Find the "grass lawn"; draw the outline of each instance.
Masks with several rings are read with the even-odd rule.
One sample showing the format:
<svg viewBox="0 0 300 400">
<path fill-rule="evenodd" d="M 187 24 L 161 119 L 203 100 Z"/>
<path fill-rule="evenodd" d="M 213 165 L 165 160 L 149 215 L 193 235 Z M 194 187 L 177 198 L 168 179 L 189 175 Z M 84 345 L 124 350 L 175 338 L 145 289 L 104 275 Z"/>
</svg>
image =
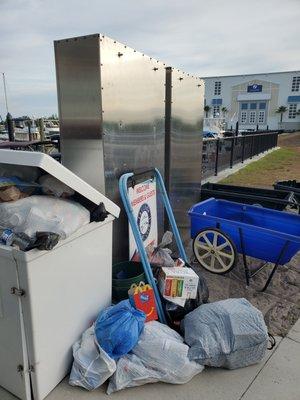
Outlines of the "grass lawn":
<svg viewBox="0 0 300 400">
<path fill-rule="evenodd" d="M 268 187 L 272 187 L 273 183 L 278 180 L 284 180 L 293 179 L 300 180 L 300 150 L 299 143 L 300 133 L 288 134 L 279 139 L 279 145 L 281 148 L 267 155 L 260 160 L 252 163 L 248 165 L 239 171 L 231 175 L 219 182 L 220 183 L 247 186 Z"/>
</svg>

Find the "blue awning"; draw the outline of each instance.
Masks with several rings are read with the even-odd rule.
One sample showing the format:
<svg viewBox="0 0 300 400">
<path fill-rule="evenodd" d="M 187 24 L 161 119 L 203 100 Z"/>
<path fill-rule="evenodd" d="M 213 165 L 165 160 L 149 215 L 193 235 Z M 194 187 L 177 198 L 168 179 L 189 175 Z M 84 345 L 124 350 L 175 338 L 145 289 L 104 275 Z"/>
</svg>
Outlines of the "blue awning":
<svg viewBox="0 0 300 400">
<path fill-rule="evenodd" d="M 212 105 L 222 105 L 222 99 L 212 99 Z"/>
<path fill-rule="evenodd" d="M 288 96 L 288 103 L 300 103 L 300 96 Z"/>
</svg>

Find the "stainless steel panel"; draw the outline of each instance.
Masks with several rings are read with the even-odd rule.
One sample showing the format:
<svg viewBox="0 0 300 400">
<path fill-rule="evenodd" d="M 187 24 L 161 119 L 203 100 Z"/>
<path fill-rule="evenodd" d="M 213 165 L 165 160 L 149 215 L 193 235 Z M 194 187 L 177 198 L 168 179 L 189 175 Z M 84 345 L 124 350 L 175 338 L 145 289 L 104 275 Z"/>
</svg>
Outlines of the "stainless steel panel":
<svg viewBox="0 0 300 400">
<path fill-rule="evenodd" d="M 175 215 L 176 221 L 181 228 L 189 226 L 189 220 L 187 214 L 188 209 L 199 200 L 201 180 L 202 144 L 204 93 L 204 81 L 176 69 L 168 69 L 166 74 L 172 74 L 171 78 L 172 84 L 171 97 L 167 98 L 167 102 L 172 101 L 170 109 L 170 183 L 170 199 Z"/>
<path fill-rule="evenodd" d="M 62 161 L 64 165 L 103 193 L 105 192 L 105 186 L 103 160 L 102 131 L 101 87 L 100 76 L 100 49 L 99 34 L 75 38 L 55 41 L 55 53 L 58 97 L 61 139 Z"/>
<path fill-rule="evenodd" d="M 120 200 L 118 186 L 118 178 L 124 171 L 130 171 L 140 168 L 147 168 L 155 166 L 164 174 L 164 122 L 165 68 L 164 64 L 115 41 L 106 37 L 101 37 L 101 77 L 102 87 L 104 162 L 106 186 L 106 195 L 120 206 Z M 124 211 L 114 226 L 114 249 L 115 259 L 125 259 L 129 256 L 126 244 L 128 237 L 127 219 Z M 162 231 L 163 216 L 162 211 L 159 206 L 159 225 Z"/>
</svg>

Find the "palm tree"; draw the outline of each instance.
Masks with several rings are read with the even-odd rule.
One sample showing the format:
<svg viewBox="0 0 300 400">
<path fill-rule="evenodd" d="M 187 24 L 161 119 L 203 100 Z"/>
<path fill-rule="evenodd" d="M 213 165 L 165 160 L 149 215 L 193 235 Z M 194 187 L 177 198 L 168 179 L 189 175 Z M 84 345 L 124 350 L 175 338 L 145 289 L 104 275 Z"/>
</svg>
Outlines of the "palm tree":
<svg viewBox="0 0 300 400">
<path fill-rule="evenodd" d="M 222 113 L 223 113 L 223 117 L 225 117 L 225 116 L 228 111 L 228 110 L 224 105 L 221 109 Z"/>
<path fill-rule="evenodd" d="M 279 114 L 280 114 L 280 123 L 282 123 L 283 115 L 287 110 L 287 107 L 285 106 L 280 106 L 275 112 Z"/>
<path fill-rule="evenodd" d="M 208 118 L 208 114 L 211 108 L 209 105 L 205 105 L 204 108 L 205 113 L 206 111 L 206 118 Z"/>
</svg>

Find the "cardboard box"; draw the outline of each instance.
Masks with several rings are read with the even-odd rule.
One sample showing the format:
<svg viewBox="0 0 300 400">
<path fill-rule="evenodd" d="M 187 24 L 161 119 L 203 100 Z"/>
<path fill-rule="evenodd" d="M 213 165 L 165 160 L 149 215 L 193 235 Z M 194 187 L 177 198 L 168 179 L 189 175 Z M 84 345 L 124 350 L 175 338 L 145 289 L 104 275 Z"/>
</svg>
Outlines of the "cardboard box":
<svg viewBox="0 0 300 400">
<path fill-rule="evenodd" d="M 162 295 L 167 298 L 176 298 L 174 297 L 185 299 L 195 299 L 197 296 L 198 283 L 199 279 L 198 275 L 190 268 L 186 267 L 162 267 L 159 277 L 159 288 Z"/>
</svg>

